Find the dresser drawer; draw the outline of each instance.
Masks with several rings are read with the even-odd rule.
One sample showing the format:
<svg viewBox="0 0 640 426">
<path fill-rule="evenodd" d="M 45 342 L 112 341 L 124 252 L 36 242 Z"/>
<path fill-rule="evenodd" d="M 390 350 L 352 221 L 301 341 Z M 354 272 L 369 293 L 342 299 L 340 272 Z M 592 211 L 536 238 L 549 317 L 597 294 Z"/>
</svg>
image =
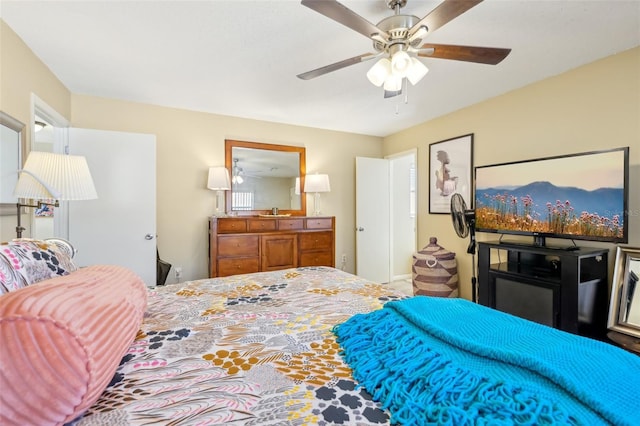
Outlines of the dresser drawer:
<svg viewBox="0 0 640 426">
<path fill-rule="evenodd" d="M 281 219 L 279 220 L 278 221 L 278 230 L 301 230 L 304 228 L 304 224 L 303 219 Z"/>
<path fill-rule="evenodd" d="M 248 232 L 261 232 L 276 231 L 276 219 L 248 219 Z"/>
<path fill-rule="evenodd" d="M 239 236 L 233 235 L 227 236 L 218 236 L 218 256 L 222 257 L 237 256 L 259 256 L 259 237 L 254 235 L 241 235 Z"/>
<path fill-rule="evenodd" d="M 310 250 L 331 249 L 333 246 L 333 233 L 329 231 L 325 232 L 315 232 L 301 233 L 299 236 L 299 246 L 300 250 Z"/>
<path fill-rule="evenodd" d="M 306 221 L 306 229 L 332 229 L 332 219 L 330 218 L 307 218 Z"/>
<path fill-rule="evenodd" d="M 222 258 L 218 260 L 218 276 L 227 276 L 241 274 L 251 273 L 260 271 L 260 263 L 258 257 L 240 257 L 236 258 Z"/>
<path fill-rule="evenodd" d="M 301 267 L 308 266 L 333 266 L 333 257 L 331 251 L 320 251 L 318 252 L 305 252 L 300 255 L 299 263 Z"/>
<path fill-rule="evenodd" d="M 247 232 L 247 223 L 245 219 L 231 219 L 226 218 L 222 219 L 218 219 L 217 225 L 218 233 L 230 233 Z"/>
</svg>

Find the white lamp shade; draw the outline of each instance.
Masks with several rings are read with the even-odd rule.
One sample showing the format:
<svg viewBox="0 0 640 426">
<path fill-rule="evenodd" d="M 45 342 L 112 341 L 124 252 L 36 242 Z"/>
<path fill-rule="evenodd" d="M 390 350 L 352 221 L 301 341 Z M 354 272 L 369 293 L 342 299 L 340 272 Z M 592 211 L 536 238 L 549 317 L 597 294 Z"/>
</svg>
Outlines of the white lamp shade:
<svg viewBox="0 0 640 426">
<path fill-rule="evenodd" d="M 393 73 L 402 77 L 406 76 L 412 64 L 411 59 L 407 52 L 401 50 L 393 54 L 391 61 L 391 68 Z"/>
<path fill-rule="evenodd" d="M 391 74 L 391 62 L 386 58 L 382 58 L 368 71 L 366 75 L 370 82 L 376 86 L 380 87 L 384 82 L 387 77 Z"/>
<path fill-rule="evenodd" d="M 393 92 L 397 92 L 402 90 L 402 77 L 393 74 L 389 76 L 388 76 L 384 83 L 384 90 L 386 91 Z"/>
<path fill-rule="evenodd" d="M 295 180 L 295 187 L 294 191 L 296 195 L 299 195 L 301 191 L 300 190 L 300 177 L 296 177 Z"/>
<path fill-rule="evenodd" d="M 406 75 L 407 79 L 411 82 L 412 85 L 416 85 L 428 72 L 428 69 L 422 62 L 415 58 L 411 58 L 411 66 Z"/>
<path fill-rule="evenodd" d="M 19 173 L 19 178 L 14 191 L 14 196 L 19 198 L 38 199 L 79 200 L 86 200 L 98 198 L 85 156 L 66 155 L 47 152 L 32 151 L 29 155 L 23 169 Z"/>
<path fill-rule="evenodd" d="M 305 178 L 304 188 L 304 192 L 320 193 L 321 192 L 330 192 L 330 185 L 329 176 L 326 174 L 313 174 L 311 175 L 306 175 Z"/>
<path fill-rule="evenodd" d="M 231 184 L 228 170 L 225 167 L 220 166 L 209 168 L 207 188 L 211 190 L 231 190 Z"/>
</svg>

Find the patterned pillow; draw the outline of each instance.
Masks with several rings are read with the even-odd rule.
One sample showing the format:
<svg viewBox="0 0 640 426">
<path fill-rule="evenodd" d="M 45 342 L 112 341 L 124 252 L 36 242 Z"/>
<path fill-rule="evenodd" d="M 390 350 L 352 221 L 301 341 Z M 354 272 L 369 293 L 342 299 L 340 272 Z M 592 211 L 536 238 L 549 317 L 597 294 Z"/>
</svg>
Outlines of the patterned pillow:
<svg viewBox="0 0 640 426">
<path fill-rule="evenodd" d="M 19 289 L 40 281 L 58 276 L 66 275 L 78 269 L 67 253 L 54 244 L 40 240 L 26 239 L 18 239 L 0 245 L 0 294 Z"/>
</svg>

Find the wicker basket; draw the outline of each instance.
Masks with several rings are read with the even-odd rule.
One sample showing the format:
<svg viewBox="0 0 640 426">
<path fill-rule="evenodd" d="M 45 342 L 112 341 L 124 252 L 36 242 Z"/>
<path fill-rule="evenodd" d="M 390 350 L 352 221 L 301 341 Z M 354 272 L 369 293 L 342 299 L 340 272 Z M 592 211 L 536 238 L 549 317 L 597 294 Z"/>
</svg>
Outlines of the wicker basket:
<svg viewBox="0 0 640 426">
<path fill-rule="evenodd" d="M 457 263 L 455 257 L 455 253 L 448 251 L 437 244 L 437 238 L 431 236 L 429 245 L 413 255 L 413 278 L 412 282 L 414 295 L 422 295 L 444 297 L 458 297 L 458 282 Z"/>
</svg>

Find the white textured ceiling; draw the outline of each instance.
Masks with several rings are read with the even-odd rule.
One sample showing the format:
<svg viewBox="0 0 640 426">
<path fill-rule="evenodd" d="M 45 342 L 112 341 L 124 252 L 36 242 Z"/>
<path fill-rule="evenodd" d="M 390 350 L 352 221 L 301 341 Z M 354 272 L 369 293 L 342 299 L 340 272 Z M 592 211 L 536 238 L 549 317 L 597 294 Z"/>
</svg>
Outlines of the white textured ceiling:
<svg viewBox="0 0 640 426">
<path fill-rule="evenodd" d="M 0 16 L 73 93 L 120 99 L 219 114 L 379 136 L 384 136 L 615 53 L 640 45 L 640 0 L 623 1 L 533 0 L 486 0 L 428 36 L 424 42 L 512 48 L 511 54 L 498 66 L 423 58 L 430 71 L 418 85 L 409 88 L 407 105 L 399 98 L 383 99 L 382 89 L 371 85 L 364 75 L 374 62 L 365 62 L 307 81 L 296 78 L 297 74 L 374 50 L 369 39 L 301 5 L 297 0 L 259 1 L 50 1 L 0 1 Z M 342 3 L 374 24 L 392 14 L 384 0 L 346 0 Z M 437 1 L 409 0 L 402 13 L 423 17 L 441 2 Z"/>
</svg>

